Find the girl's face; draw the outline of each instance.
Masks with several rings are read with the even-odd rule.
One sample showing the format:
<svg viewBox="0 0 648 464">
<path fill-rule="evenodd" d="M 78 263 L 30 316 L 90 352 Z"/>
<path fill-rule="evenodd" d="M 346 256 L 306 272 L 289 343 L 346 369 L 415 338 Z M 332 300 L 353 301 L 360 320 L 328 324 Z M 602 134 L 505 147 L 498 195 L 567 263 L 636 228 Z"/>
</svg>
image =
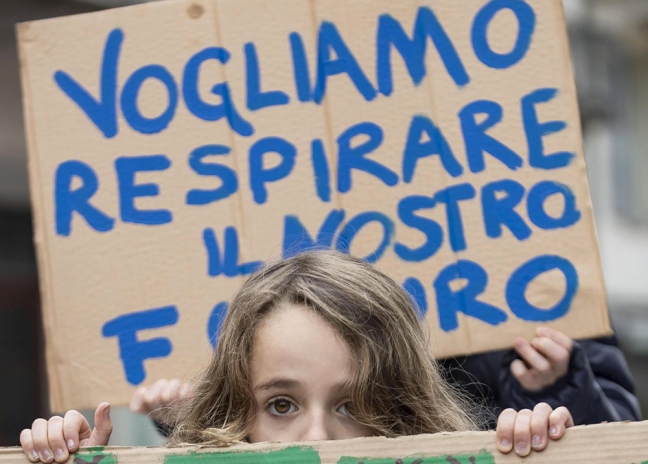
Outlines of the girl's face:
<svg viewBox="0 0 648 464">
<path fill-rule="evenodd" d="M 348 415 L 346 408 L 350 399 L 346 386 L 352 379 L 351 353 L 347 345 L 327 322 L 314 312 L 298 305 L 287 305 L 275 310 L 261 324 L 256 333 L 250 367 L 251 382 L 257 409 L 250 438 L 251 442 L 277 441 L 282 442 L 342 439 L 368 436 L 372 435 L 371 430 L 355 421 Z"/>
</svg>

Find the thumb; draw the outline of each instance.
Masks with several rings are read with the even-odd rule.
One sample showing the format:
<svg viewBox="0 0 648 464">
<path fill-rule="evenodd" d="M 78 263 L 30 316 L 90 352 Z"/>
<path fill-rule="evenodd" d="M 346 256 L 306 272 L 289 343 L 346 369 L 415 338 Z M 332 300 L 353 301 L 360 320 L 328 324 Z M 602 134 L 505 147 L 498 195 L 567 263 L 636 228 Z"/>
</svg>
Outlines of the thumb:
<svg viewBox="0 0 648 464">
<path fill-rule="evenodd" d="M 88 441 L 84 446 L 103 446 L 107 445 L 113 429 L 110 416 L 110 404 L 103 402 L 96 408 L 94 420 L 95 420 L 95 426 Z"/>
</svg>

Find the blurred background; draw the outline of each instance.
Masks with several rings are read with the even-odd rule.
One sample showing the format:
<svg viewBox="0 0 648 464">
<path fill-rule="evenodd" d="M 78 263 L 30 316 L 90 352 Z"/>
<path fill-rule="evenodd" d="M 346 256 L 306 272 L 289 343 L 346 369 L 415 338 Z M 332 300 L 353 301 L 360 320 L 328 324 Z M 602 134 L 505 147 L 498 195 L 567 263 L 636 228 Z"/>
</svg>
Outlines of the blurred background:
<svg viewBox="0 0 648 464">
<path fill-rule="evenodd" d="M 636 381 L 644 417 L 648 417 L 648 0 L 564 0 L 581 111 L 586 160 L 612 319 Z M 40 317 L 38 278 L 33 244 L 18 59 L 14 28 L 14 23 L 93 11 L 143 2 L 132 0 L 0 0 L 0 446 L 18 445 L 19 433 L 37 417 L 49 416 L 43 354 L 43 339 Z M 120 445 L 159 444 L 161 440 L 147 419 L 130 414 L 125 408 L 118 408 L 112 413 L 116 431 L 111 443 Z"/>
</svg>

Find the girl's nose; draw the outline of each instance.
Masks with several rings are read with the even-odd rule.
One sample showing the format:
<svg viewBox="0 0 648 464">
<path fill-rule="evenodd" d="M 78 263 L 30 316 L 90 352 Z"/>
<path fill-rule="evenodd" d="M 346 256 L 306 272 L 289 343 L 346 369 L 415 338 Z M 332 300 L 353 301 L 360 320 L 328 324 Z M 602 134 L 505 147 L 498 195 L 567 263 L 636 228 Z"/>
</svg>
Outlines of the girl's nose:
<svg viewBox="0 0 648 464">
<path fill-rule="evenodd" d="M 333 422 L 332 418 L 327 413 L 315 411 L 309 415 L 307 426 L 303 432 L 303 436 L 301 441 L 315 441 L 330 440 L 334 439 Z"/>
</svg>

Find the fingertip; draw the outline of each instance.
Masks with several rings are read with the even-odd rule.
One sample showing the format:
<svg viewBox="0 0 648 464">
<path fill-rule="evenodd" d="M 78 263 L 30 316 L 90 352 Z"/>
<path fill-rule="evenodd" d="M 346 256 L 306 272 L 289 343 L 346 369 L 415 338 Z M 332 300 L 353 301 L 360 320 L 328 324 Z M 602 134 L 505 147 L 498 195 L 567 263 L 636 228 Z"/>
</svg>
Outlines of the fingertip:
<svg viewBox="0 0 648 464">
<path fill-rule="evenodd" d="M 549 436 L 554 440 L 559 439 L 560 437 L 559 431 L 559 427 L 556 425 L 552 425 L 550 428 L 549 432 Z"/>
<path fill-rule="evenodd" d="M 510 408 L 503 410 L 500 414 L 497 421 L 496 434 L 497 446 L 500 451 L 505 454 L 510 452 L 513 448 L 513 432 L 515 421 L 517 415 L 516 411 Z"/>
<path fill-rule="evenodd" d="M 33 444 L 31 429 L 23 429 L 20 435 L 20 442 L 24 453 L 29 461 L 34 462 L 39 462 L 39 455 L 35 450 Z"/>
<path fill-rule="evenodd" d="M 41 451 L 40 456 L 40 460 L 45 463 L 50 463 L 54 460 L 54 456 L 52 453 L 49 449 L 46 449 Z"/>
<path fill-rule="evenodd" d="M 552 328 L 547 327 L 543 327 L 541 332 L 545 338 L 548 338 L 552 340 L 556 343 L 560 345 L 564 348 L 571 352 L 573 345 L 574 341 L 571 337 L 560 331 Z"/>
<path fill-rule="evenodd" d="M 566 407 L 562 406 L 552 412 L 549 418 L 549 435 L 552 440 L 558 440 L 564 436 L 567 428 L 573 425 L 573 419 L 569 410 Z"/>
<path fill-rule="evenodd" d="M 133 397 L 129 405 L 129 411 L 133 413 L 139 413 L 141 408 L 141 401 L 137 400 Z"/>
<path fill-rule="evenodd" d="M 513 446 L 512 442 L 506 439 L 500 439 L 497 444 L 498 450 L 502 453 L 506 454 L 510 452 L 512 450 Z"/>
<path fill-rule="evenodd" d="M 531 446 L 535 451 L 539 451 L 543 450 L 546 446 L 546 444 L 542 436 L 538 434 L 533 434 L 531 442 Z"/>
<path fill-rule="evenodd" d="M 38 462 L 40 461 L 40 457 L 38 453 L 34 448 L 28 449 L 26 449 L 23 445 L 23 450 L 25 455 L 30 462 Z"/>
<path fill-rule="evenodd" d="M 521 457 L 525 457 L 529 455 L 531 451 L 531 449 L 526 441 L 521 441 L 516 444 L 515 449 L 516 454 Z"/>
<path fill-rule="evenodd" d="M 89 446 L 104 446 L 108 444 L 113 428 L 110 416 L 110 410 L 111 408 L 109 403 L 101 403 L 97 409 L 95 420 L 95 426 L 91 433 L 88 442 L 84 442 Z"/>
<path fill-rule="evenodd" d="M 31 448 L 32 439 L 31 435 L 31 429 L 23 429 L 21 432 L 19 440 L 23 448 L 29 447 Z"/>
<path fill-rule="evenodd" d="M 518 359 L 517 359 L 513 361 L 512 361 L 510 366 L 510 370 L 514 377 L 519 380 L 522 378 L 527 371 L 526 367 L 522 361 Z"/>
<path fill-rule="evenodd" d="M 549 431 L 549 435 L 552 440 L 557 440 L 563 437 L 563 436 L 565 432 L 565 428 L 564 424 L 560 423 L 554 423 L 550 425 Z"/>
<path fill-rule="evenodd" d="M 167 403 L 174 401 L 177 397 L 182 384 L 179 379 L 174 378 L 168 381 L 166 385 L 161 389 L 160 394 L 160 398 L 161 402 L 160 406 L 164 406 L 166 402 Z"/>
<path fill-rule="evenodd" d="M 98 406 L 95 412 L 95 427 L 102 423 L 106 422 L 110 423 L 110 404 L 107 402 L 101 402 Z"/>
<path fill-rule="evenodd" d="M 69 454 L 67 450 L 63 449 L 57 449 L 55 452 L 55 461 L 61 464 L 63 464 L 67 462 L 69 458 Z"/>
<path fill-rule="evenodd" d="M 146 391 L 145 387 L 141 386 L 135 390 L 132 397 L 129 405 L 129 409 L 133 412 L 137 413 L 142 409 L 143 396 Z"/>
</svg>

